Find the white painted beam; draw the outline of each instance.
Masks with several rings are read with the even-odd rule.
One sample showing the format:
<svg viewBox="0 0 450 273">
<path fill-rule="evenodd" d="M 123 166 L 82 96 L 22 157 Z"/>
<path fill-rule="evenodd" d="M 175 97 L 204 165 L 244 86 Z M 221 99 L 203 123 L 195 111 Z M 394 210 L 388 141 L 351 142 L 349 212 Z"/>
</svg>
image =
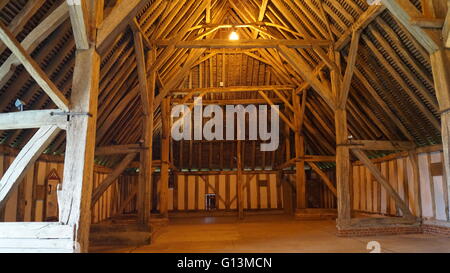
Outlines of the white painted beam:
<svg viewBox="0 0 450 273">
<path fill-rule="evenodd" d="M 54 125 L 59 127 L 65 129 L 67 122 L 67 117 L 62 110 L 32 110 L 28 111 L 7 113 L 0 113 L 0 130 L 30 129 L 35 128 L 39 128 L 45 126 Z"/>
<path fill-rule="evenodd" d="M 62 225 L 58 223 L 20 222 L 21 223 L 0 223 L 0 253 L 72 253 L 77 251 L 74 243 L 74 226 Z"/>
<path fill-rule="evenodd" d="M 87 33 L 87 25 L 88 27 L 87 17 L 85 14 L 85 6 L 86 4 L 84 0 L 67 0 L 66 2 L 69 8 L 70 18 L 74 35 L 76 45 L 77 49 L 82 49 L 84 50 L 89 49 L 89 41 Z"/>
</svg>

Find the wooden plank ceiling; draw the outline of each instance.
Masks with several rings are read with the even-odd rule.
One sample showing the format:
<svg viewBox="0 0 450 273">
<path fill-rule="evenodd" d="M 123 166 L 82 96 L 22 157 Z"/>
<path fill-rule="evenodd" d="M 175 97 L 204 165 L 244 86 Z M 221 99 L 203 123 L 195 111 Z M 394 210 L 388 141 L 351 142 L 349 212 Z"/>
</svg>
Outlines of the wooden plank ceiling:
<svg viewBox="0 0 450 273">
<path fill-rule="evenodd" d="M 102 48 L 102 60 L 97 137 L 97 146 L 139 143 L 142 137 L 141 127 L 142 115 L 138 86 L 138 75 L 133 42 L 133 28 L 138 29 L 144 34 L 144 44 L 172 42 L 158 49 L 157 62 L 149 67 L 158 71 L 158 92 L 162 92 L 178 75 L 193 54 L 199 56 L 188 69 L 179 85 L 174 87 L 173 100 L 182 100 L 185 93 L 178 91 L 186 89 L 227 87 L 244 86 L 289 85 L 303 87 L 301 92 L 307 92 L 305 135 L 308 154 L 335 155 L 334 115 L 324 99 L 306 85 L 302 78 L 276 50 L 268 48 L 250 49 L 199 49 L 179 48 L 173 45 L 175 41 L 189 41 L 204 39 L 227 39 L 231 30 L 222 25 L 234 25 L 242 39 L 310 39 L 334 41 L 340 47 L 344 62 L 348 54 L 352 26 L 360 24 L 370 11 L 365 0 L 247 0 L 212 0 L 210 8 L 207 1 L 181 0 L 150 0 L 138 13 L 136 19 L 115 36 L 111 44 Z M 390 13 L 381 9 L 362 32 L 348 104 L 349 129 L 354 139 L 411 140 L 422 146 L 440 143 L 439 115 L 428 54 Z M 75 49 L 70 20 L 63 0 L 2 0 L 0 6 L 0 19 L 22 43 L 28 42 L 27 50 L 51 79 L 66 96 L 70 98 Z M 26 110 L 47 109 L 54 107 L 48 97 L 21 66 L 11 60 L 11 52 L 0 43 L 0 112 L 13 112 L 16 99 L 24 100 Z M 235 149 L 234 142 L 211 143 L 173 143 L 173 161 L 178 168 L 201 169 L 221 169 L 232 168 Z M 244 155 L 247 168 L 271 168 L 285 162 L 284 148 L 272 153 L 258 152 L 256 143 L 247 142 Z M 329 69 L 316 49 L 303 48 L 296 50 L 320 78 L 329 78 Z M 0 131 L 0 144 L 20 148 L 32 137 L 35 130 Z M 203 100 L 237 101 L 247 99 L 261 99 L 257 92 L 215 92 L 204 95 Z M 45 153 L 52 154 L 64 154 L 65 136 L 62 132 Z M 155 160 L 159 156 L 160 108 L 155 111 Z M 122 158 L 113 156 L 97 157 L 97 163 L 113 167 Z M 105 0 L 104 19 L 121 1 Z M 45 31 L 35 31 L 44 22 Z M 44 19 L 55 17 L 50 26 Z M 279 98 L 269 90 L 268 98 Z M 411 1 L 421 10 L 420 1 Z M 200 158 L 188 157 L 193 153 Z"/>
</svg>

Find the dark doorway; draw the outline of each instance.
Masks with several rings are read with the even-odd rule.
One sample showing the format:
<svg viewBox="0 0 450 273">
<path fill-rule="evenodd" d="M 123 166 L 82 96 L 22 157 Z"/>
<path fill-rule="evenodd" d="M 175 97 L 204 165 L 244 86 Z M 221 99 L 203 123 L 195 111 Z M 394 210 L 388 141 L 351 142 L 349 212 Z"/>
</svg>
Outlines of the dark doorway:
<svg viewBox="0 0 450 273">
<path fill-rule="evenodd" d="M 205 197 L 206 203 L 206 210 L 210 211 L 212 210 L 216 210 L 216 195 L 214 194 L 206 194 L 206 199 Z"/>
</svg>

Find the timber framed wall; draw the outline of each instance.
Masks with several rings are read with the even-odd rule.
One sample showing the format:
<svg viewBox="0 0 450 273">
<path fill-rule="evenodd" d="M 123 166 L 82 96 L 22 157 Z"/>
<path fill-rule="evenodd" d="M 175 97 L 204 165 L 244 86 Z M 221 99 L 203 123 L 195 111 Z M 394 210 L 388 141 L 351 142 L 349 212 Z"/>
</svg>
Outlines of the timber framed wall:
<svg viewBox="0 0 450 273">
<path fill-rule="evenodd" d="M 216 202 L 215 207 L 215 211 L 237 211 L 237 174 L 231 171 L 219 172 L 213 173 L 215 172 L 195 173 L 177 173 L 173 174 L 173 181 L 170 185 L 168 193 L 168 209 L 172 212 L 201 212 L 207 210 L 205 199 L 207 194 L 215 194 Z M 264 212 L 283 210 L 287 212 L 288 202 L 295 200 L 295 175 L 287 173 L 284 177 L 280 177 L 278 172 L 274 171 L 254 171 L 243 175 L 244 186 L 243 191 L 243 202 L 245 211 Z M 329 189 L 320 179 L 318 175 L 311 171 L 307 172 L 307 189 L 312 195 L 308 203 L 308 208 L 318 208 L 331 209 L 336 208 L 337 203 L 334 195 Z M 158 173 L 155 177 L 153 185 L 153 210 L 159 211 L 160 180 Z M 330 170 L 326 172 L 330 174 L 331 180 L 335 185 L 334 171 Z M 287 194 L 292 196 L 290 201 L 283 198 Z M 296 206 L 294 202 L 291 206 Z"/>
<path fill-rule="evenodd" d="M 414 215 L 426 221 L 449 221 L 448 192 L 448 188 L 444 165 L 442 147 L 438 146 L 428 148 L 428 151 L 417 152 L 418 164 L 418 169 L 414 168 L 408 154 L 402 153 L 390 155 L 386 157 L 373 160 L 375 164 L 409 206 Z M 352 170 L 352 210 L 359 212 L 392 216 L 401 216 L 392 199 L 387 197 L 386 191 L 377 183 L 366 167 L 362 166 L 359 162 L 354 162 Z"/>
<path fill-rule="evenodd" d="M 46 211 L 47 207 L 46 202 L 49 176 L 55 172 L 61 183 L 63 183 L 64 158 L 57 156 L 44 156 L 37 161 L 33 165 L 27 173 L 17 189 L 13 191 L 4 208 L 0 212 L 0 222 L 46 222 Z M 92 223 L 97 223 L 106 220 L 115 215 L 123 199 L 121 195 L 125 195 L 129 192 L 125 190 L 119 192 L 118 187 L 126 188 L 134 182 L 121 175 L 116 183 L 109 187 L 92 208 Z M 18 151 L 9 148 L 0 150 L 0 176 L 2 176 L 8 167 L 17 155 Z M 93 182 L 95 187 L 99 184 L 111 173 L 110 169 L 96 165 L 94 172 L 94 177 Z M 133 208 L 126 207 L 125 211 L 133 211 Z"/>
<path fill-rule="evenodd" d="M 177 179 L 175 179 L 173 189 L 169 189 L 169 198 L 170 210 L 177 211 L 197 211 L 206 210 L 205 194 L 216 194 L 216 208 L 219 210 L 237 210 L 237 175 L 231 174 L 209 175 L 177 175 Z M 243 175 L 244 187 L 243 193 L 245 210 L 272 210 L 283 209 L 281 184 L 277 180 L 275 173 L 263 173 L 265 174 Z"/>
</svg>

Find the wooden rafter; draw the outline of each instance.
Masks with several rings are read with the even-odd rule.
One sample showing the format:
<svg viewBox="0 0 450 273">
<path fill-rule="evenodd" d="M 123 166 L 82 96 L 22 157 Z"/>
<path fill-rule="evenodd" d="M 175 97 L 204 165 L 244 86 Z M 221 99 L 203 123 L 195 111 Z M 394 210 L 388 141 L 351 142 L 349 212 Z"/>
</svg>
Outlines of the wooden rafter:
<svg viewBox="0 0 450 273">
<path fill-rule="evenodd" d="M 35 28 L 31 31 L 21 43 L 22 47 L 29 53 L 31 52 L 46 38 L 60 25 L 67 19 L 69 15 L 68 10 L 66 3 L 63 3 L 57 8 Z M 13 72 L 14 67 L 21 63 L 13 53 L 0 67 L 0 89 L 9 79 Z"/>
<path fill-rule="evenodd" d="M 49 78 L 45 73 L 40 67 L 31 57 L 18 41 L 16 40 L 14 36 L 7 28 L 4 24 L 0 22 L 0 40 L 2 40 L 10 50 L 14 53 L 17 58 L 34 79 L 60 109 L 67 111 L 69 110 L 69 102 L 53 82 Z"/>
<path fill-rule="evenodd" d="M 23 28 L 33 16 L 42 6 L 45 2 L 45 0 L 38 0 L 36 1 L 29 1 L 26 5 L 14 19 L 8 24 L 8 28 L 11 32 L 12 34 L 17 35 L 23 30 Z M 0 44 L 0 52 L 2 52 L 6 49 L 6 45 L 4 44 Z"/>
<path fill-rule="evenodd" d="M 306 81 L 313 87 L 316 92 L 318 92 L 321 97 L 326 101 L 329 106 L 333 109 L 335 108 L 335 104 L 334 100 L 331 95 L 331 91 L 321 82 L 314 76 L 313 72 L 310 67 L 303 59 L 299 57 L 297 53 L 283 45 L 279 45 L 278 47 L 280 51 L 281 55 L 283 55 L 286 60 L 302 77 Z"/>
<path fill-rule="evenodd" d="M 117 37 L 118 34 L 124 31 L 127 26 L 136 15 L 138 11 L 142 9 L 148 2 L 148 0 L 143 1 L 139 0 L 131 0 L 127 1 L 121 1 L 119 5 L 114 8 L 110 14 L 104 19 L 102 23 L 99 27 L 97 35 L 97 48 L 100 53 L 104 53 L 111 45 Z M 149 9 L 155 9 L 161 4 L 162 0 L 157 0 L 152 3 L 152 7 Z"/>
<path fill-rule="evenodd" d="M 430 53 L 432 53 L 440 49 L 439 37 L 425 30 L 419 26 L 413 25 L 410 23 L 413 17 L 420 17 L 420 13 L 414 5 L 410 1 L 402 0 L 382 0 L 383 5 L 387 7 L 392 14 L 405 26 L 425 49 Z"/>
</svg>

